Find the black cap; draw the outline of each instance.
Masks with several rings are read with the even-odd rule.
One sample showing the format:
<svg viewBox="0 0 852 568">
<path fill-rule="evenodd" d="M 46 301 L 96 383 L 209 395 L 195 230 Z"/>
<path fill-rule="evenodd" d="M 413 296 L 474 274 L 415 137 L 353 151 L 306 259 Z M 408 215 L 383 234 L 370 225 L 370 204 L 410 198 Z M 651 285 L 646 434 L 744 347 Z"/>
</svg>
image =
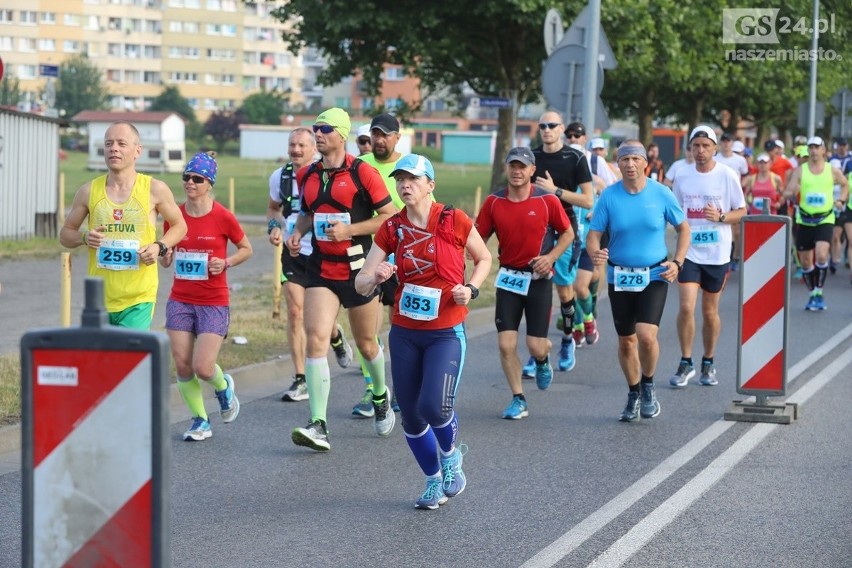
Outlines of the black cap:
<svg viewBox="0 0 852 568">
<path fill-rule="evenodd" d="M 732 141 L 733 139 L 730 133 L 725 132 L 721 134 L 720 140 L 725 141 Z"/>
<path fill-rule="evenodd" d="M 767 152 L 774 150 L 777 146 L 774 140 L 769 140 L 765 143 L 764 147 Z"/>
<path fill-rule="evenodd" d="M 585 135 L 586 131 L 585 126 L 580 122 L 576 121 L 567 125 L 566 130 L 565 128 L 566 133 L 574 133 L 581 136 Z"/>
<path fill-rule="evenodd" d="M 507 155 L 505 162 L 507 164 L 513 161 L 518 161 L 523 163 L 528 166 L 531 165 L 535 165 L 535 157 L 530 149 L 526 147 L 516 147 L 511 149 Z"/>
<path fill-rule="evenodd" d="M 386 134 L 393 133 L 398 133 L 400 130 L 400 125 L 398 120 L 392 115 L 387 113 L 383 113 L 374 117 L 371 122 L 370 127 L 370 131 L 377 128 Z"/>
<path fill-rule="evenodd" d="M 835 144 L 840 145 L 848 145 L 846 138 L 840 137 L 836 138 L 835 139 Z"/>
</svg>

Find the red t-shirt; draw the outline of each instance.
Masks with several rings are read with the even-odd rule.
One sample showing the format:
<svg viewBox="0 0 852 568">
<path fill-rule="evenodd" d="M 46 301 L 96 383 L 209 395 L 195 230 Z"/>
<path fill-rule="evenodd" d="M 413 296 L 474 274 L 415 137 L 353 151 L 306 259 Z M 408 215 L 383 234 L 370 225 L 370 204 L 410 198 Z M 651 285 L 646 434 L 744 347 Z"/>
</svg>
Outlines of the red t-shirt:
<svg viewBox="0 0 852 568">
<path fill-rule="evenodd" d="M 415 227 L 408 218 L 406 207 L 400 212 L 398 230 L 393 220 L 389 220 L 382 225 L 375 236 L 375 245 L 388 254 L 394 253 L 398 276 L 400 283 L 395 293 L 394 310 L 391 324 L 410 329 L 442 329 L 451 328 L 463 322 L 468 312 L 467 306 L 456 304 L 452 297 L 452 288 L 464 282 L 449 282 L 441 277 L 436 270 L 436 263 L 443 262 L 436 254 L 436 239 L 447 238 L 436 234 L 443 207 L 441 203 L 432 203 L 426 230 Z M 426 321 L 413 319 L 400 313 L 401 301 L 406 283 L 423 287 L 435 288 L 441 290 L 437 319 Z M 474 222 L 461 210 L 453 210 L 453 226 L 454 252 L 463 260 L 465 246 Z"/>
<path fill-rule="evenodd" d="M 227 270 L 215 276 L 206 271 L 200 272 L 192 267 L 202 267 L 194 256 L 183 260 L 179 253 L 197 253 L 206 254 L 206 258 L 226 258 L 228 242 L 238 243 L 244 238 L 245 233 L 234 215 L 218 202 L 214 202 L 212 210 L 202 217 L 193 217 L 187 214 L 184 203 L 179 206 L 188 227 L 186 237 L 175 247 L 173 265 L 175 276 L 171 292 L 170 299 L 190 304 L 214 306 L 229 306 L 229 292 L 226 275 Z M 181 272 L 193 278 L 206 275 L 206 280 L 178 278 Z M 168 231 L 170 225 L 165 221 L 163 230 Z"/>
<path fill-rule="evenodd" d="M 770 166 L 770 171 L 778 175 L 781 179 L 782 183 L 786 183 L 786 175 L 789 170 L 793 169 L 793 166 L 787 158 L 779 155 L 772 162 Z"/>
<path fill-rule="evenodd" d="M 375 168 L 361 160 L 356 172 L 367 194 L 362 196 L 353 180 L 349 169 L 356 158 L 347 153 L 343 167 L 325 172 L 321 161 L 302 167 L 297 173 L 297 182 L 302 194 L 301 212 L 314 215 L 314 223 L 312 241 L 313 251 L 309 259 L 308 270 L 328 280 L 353 280 L 358 270 L 350 270 L 350 262 L 366 256 L 372 244 L 370 235 L 358 236 L 346 241 L 334 242 L 316 239 L 324 216 L 348 212 L 351 225 L 370 219 L 376 210 L 392 202 L 383 178 Z M 347 254 L 347 249 L 360 244 L 364 253 L 355 256 Z M 310 175 L 307 174 L 313 166 L 316 171 Z"/>
<path fill-rule="evenodd" d="M 504 189 L 488 196 L 483 204 L 476 221 L 476 228 L 485 241 L 495 232 L 499 242 L 499 257 L 500 265 L 513 269 L 530 271 L 530 260 L 552 250 L 558 235 L 568 230 L 570 225 L 560 200 L 555 195 L 531 186 L 532 190 L 527 199 L 516 203 L 507 198 L 508 189 Z"/>
</svg>

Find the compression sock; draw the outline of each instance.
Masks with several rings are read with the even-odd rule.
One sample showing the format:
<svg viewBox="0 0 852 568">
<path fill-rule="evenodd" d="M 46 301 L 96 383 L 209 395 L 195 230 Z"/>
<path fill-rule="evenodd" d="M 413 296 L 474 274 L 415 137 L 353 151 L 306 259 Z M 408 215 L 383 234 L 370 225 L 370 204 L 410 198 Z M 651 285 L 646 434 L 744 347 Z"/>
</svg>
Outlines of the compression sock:
<svg viewBox="0 0 852 568">
<path fill-rule="evenodd" d="M 224 373 L 220 366 L 216 364 L 213 378 L 208 382 L 213 386 L 214 390 L 219 391 L 225 390 L 227 387 L 227 382 L 224 377 Z"/>
<path fill-rule="evenodd" d="M 573 298 L 566 302 L 562 302 L 560 305 L 560 311 L 563 318 L 563 332 L 565 336 L 572 337 L 572 326 L 575 314 L 575 301 Z"/>
<path fill-rule="evenodd" d="M 458 425 L 457 415 L 453 412 L 452 418 L 442 425 L 437 427 L 433 427 L 433 431 L 443 454 L 447 455 L 453 451 L 457 435 Z"/>
<path fill-rule="evenodd" d="M 592 306 L 590 311 L 593 315 L 593 317 L 597 318 L 597 302 L 598 294 L 599 280 L 594 280 L 589 284 L 590 295 L 592 302 Z"/>
<path fill-rule="evenodd" d="M 195 376 L 189 379 L 177 377 L 177 387 L 187 407 L 193 415 L 207 420 L 208 416 L 205 409 L 200 381 Z"/>
<path fill-rule="evenodd" d="M 820 290 L 824 287 L 824 283 L 828 272 L 829 264 L 822 264 L 824 265 L 816 264 L 817 273 L 816 280 L 814 287 L 820 289 Z"/>
<path fill-rule="evenodd" d="M 815 281 L 816 271 L 814 267 L 809 268 L 811 269 L 805 270 L 803 268 L 803 280 L 806 286 L 809 291 L 813 291 L 815 287 Z"/>
<path fill-rule="evenodd" d="M 358 356 L 362 374 L 364 378 L 365 383 L 368 390 L 373 390 L 373 383 L 372 378 L 366 364 L 366 362 L 362 354 L 356 349 Z"/>
<path fill-rule="evenodd" d="M 385 376 L 385 360 L 383 350 L 379 349 L 377 356 L 371 361 L 364 361 L 369 375 L 372 379 L 374 397 L 377 395 L 382 395 L 386 393 Z"/>
<path fill-rule="evenodd" d="M 410 449 L 422 471 L 428 476 L 433 477 L 440 477 L 440 462 L 438 456 L 438 446 L 436 438 L 431 428 L 427 425 L 426 429 L 420 433 L 413 435 L 405 433 L 405 437 Z"/>
<path fill-rule="evenodd" d="M 312 420 L 321 420 L 326 423 L 327 402 L 330 390 L 330 371 L 327 358 L 323 357 L 320 358 L 306 358 L 306 385 L 308 389 L 309 397 L 309 403 Z"/>
<path fill-rule="evenodd" d="M 580 298 L 579 297 L 577 302 L 578 310 L 583 316 L 582 322 L 594 320 L 594 315 L 593 300 L 591 294 L 584 299 Z"/>
</svg>

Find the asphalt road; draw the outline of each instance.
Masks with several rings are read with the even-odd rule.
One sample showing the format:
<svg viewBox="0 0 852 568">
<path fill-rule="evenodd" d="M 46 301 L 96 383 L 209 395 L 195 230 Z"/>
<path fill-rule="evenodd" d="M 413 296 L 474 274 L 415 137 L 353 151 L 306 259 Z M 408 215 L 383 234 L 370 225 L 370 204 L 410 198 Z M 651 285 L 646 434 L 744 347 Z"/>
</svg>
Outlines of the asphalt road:
<svg viewBox="0 0 852 568">
<path fill-rule="evenodd" d="M 722 298 L 723 333 L 716 356 L 720 386 L 671 390 L 665 385 L 679 358 L 675 327 L 677 291 L 671 288 L 660 334 L 661 356 L 657 376 L 663 413 L 657 418 L 627 425 L 616 420 L 626 400 L 626 389 L 615 355 L 616 341 L 607 302 L 600 309 L 601 342 L 579 350 L 576 369 L 558 374 L 547 392 L 525 381 L 531 416 L 518 422 L 499 419 L 510 397 L 499 363 L 493 329 L 486 319 L 470 329 L 468 357 L 459 394 L 460 437 L 470 448 L 463 463 L 469 487 L 438 511 L 417 511 L 412 506 L 424 482 L 398 427 L 388 439 L 377 439 L 370 421 L 350 418 L 348 411 L 361 394 L 363 384 L 354 370 L 335 371 L 329 407 L 332 452 L 319 455 L 291 444 L 289 430 L 308 421 L 307 403 L 281 403 L 270 388 L 267 395 L 245 402 L 238 420 L 228 427 L 213 419 L 214 438 L 198 445 L 178 441 L 187 423 L 178 416 L 172 426 L 171 551 L 173 566 L 455 566 L 543 566 L 724 567 L 750 565 L 840 567 L 849 565 L 852 497 L 852 438 L 846 434 L 849 422 L 852 301 L 845 274 L 829 277 L 826 292 L 828 312 L 804 313 L 806 294 L 800 283 L 792 284 L 788 400 L 800 403 L 800 418 L 789 426 L 726 422 L 721 416 L 735 398 L 737 282 L 732 280 Z M 20 565 L 21 473 L 13 471 L 0 476 L 0 567 Z"/>
</svg>

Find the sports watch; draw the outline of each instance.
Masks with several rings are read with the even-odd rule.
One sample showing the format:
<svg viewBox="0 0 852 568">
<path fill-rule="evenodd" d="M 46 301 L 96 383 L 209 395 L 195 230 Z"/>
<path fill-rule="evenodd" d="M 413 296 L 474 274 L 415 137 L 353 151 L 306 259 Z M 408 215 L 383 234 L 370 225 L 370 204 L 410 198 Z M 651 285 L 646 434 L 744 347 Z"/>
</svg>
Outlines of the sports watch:
<svg viewBox="0 0 852 568">
<path fill-rule="evenodd" d="M 166 254 L 168 250 L 168 248 L 163 242 L 159 241 L 155 241 L 155 244 L 157 244 L 159 248 L 159 251 L 158 256 L 163 258 Z"/>
<path fill-rule="evenodd" d="M 469 284 L 465 284 L 465 287 L 469 288 L 471 291 L 471 299 L 476 300 L 479 294 L 479 289 L 473 285 L 468 283 Z"/>
</svg>

